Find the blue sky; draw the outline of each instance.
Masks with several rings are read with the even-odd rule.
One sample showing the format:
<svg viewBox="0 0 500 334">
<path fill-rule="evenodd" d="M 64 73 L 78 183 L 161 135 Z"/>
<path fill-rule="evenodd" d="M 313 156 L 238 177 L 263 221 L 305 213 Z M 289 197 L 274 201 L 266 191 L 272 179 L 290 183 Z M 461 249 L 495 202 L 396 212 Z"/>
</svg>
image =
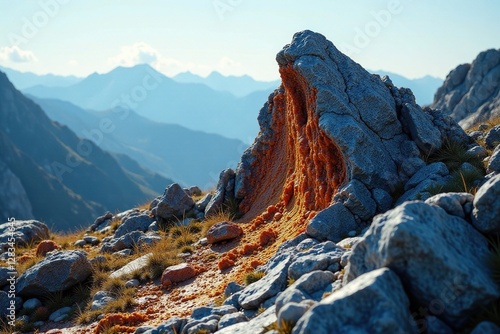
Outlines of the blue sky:
<svg viewBox="0 0 500 334">
<path fill-rule="evenodd" d="M 0 65 L 24 71 L 84 76 L 94 72 L 106 72 L 119 65 L 129 66 L 146 62 L 169 76 L 188 70 L 204 76 L 215 70 L 227 75 L 247 74 L 259 80 L 273 80 L 279 77 L 275 60 L 276 53 L 291 40 L 294 32 L 307 29 L 322 33 L 338 47 L 366 68 L 394 72 L 413 78 L 431 75 L 444 78 L 448 72 L 459 64 L 472 61 L 478 53 L 489 48 L 500 48 L 500 0 L 433 0 L 365 0 L 351 1 L 341 0 L 142 0 L 52 0 L 22 1 L 0 0 Z"/>
</svg>

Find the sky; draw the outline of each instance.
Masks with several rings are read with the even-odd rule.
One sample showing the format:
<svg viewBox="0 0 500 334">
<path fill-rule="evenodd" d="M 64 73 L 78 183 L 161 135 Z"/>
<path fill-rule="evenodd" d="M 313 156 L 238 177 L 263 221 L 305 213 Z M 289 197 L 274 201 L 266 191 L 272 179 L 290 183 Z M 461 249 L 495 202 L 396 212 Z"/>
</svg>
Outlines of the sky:
<svg viewBox="0 0 500 334">
<path fill-rule="evenodd" d="M 354 1 L 338 0 L 60 0 L 0 0 L 0 65 L 22 71 L 29 71 L 39 74 L 52 73 L 62 75 L 86 76 L 94 72 L 105 73 L 118 66 L 132 66 L 139 63 L 148 63 L 168 77 L 187 70 L 205 77 L 214 70 L 226 75 L 249 75 L 258 80 L 269 81 L 279 78 L 275 55 L 285 45 L 290 42 L 295 32 L 307 29 L 322 33 L 342 51 L 367 69 L 389 71 L 413 78 L 429 75 L 443 78 L 459 64 L 472 62 L 479 52 L 492 48 L 500 49 L 500 1 L 496 0 L 360 0 Z"/>
</svg>

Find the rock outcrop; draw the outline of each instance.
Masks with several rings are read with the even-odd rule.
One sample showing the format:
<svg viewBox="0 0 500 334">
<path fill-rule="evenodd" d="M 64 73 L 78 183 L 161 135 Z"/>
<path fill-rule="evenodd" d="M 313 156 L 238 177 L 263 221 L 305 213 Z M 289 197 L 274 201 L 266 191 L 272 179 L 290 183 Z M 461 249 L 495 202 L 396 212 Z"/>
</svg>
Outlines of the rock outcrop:
<svg viewBox="0 0 500 334">
<path fill-rule="evenodd" d="M 500 50 L 491 49 L 480 53 L 474 61 L 470 64 L 461 64 L 449 73 L 442 87 L 439 88 L 434 98 L 432 107 L 440 109 L 447 113 L 464 128 L 468 128 L 478 123 L 487 121 L 488 119 L 500 116 Z"/>
<path fill-rule="evenodd" d="M 90 276 L 92 269 L 85 253 L 80 251 L 63 251 L 52 253 L 29 269 L 18 278 L 16 286 L 16 291 L 19 295 L 24 296 L 48 297 L 50 293 L 63 291 L 83 281 Z"/>
<path fill-rule="evenodd" d="M 14 221 L 8 222 L 0 225 L 0 253 L 2 253 L 13 246 L 9 244 L 11 238 L 15 239 L 14 244 L 18 246 L 24 246 L 34 242 L 49 238 L 49 230 L 46 224 L 36 220 L 18 220 Z"/>
</svg>

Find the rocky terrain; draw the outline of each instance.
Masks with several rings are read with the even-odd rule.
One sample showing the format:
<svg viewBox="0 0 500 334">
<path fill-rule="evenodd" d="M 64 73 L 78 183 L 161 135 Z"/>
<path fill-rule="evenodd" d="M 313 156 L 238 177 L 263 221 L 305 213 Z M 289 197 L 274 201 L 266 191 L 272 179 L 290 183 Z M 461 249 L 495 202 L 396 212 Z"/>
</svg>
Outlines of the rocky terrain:
<svg viewBox="0 0 500 334">
<path fill-rule="evenodd" d="M 482 122 L 485 122 L 492 118 L 496 118 L 500 117 L 500 50 L 491 49 L 480 53 L 474 61 L 470 64 L 462 64 L 449 73 L 442 87 L 440 87 L 435 95 L 432 107 L 440 109 L 447 113 L 457 122 L 465 128 L 469 128 Z"/>
<path fill-rule="evenodd" d="M 467 134 L 445 111 L 417 106 L 411 90 L 394 86 L 389 78 L 372 75 L 342 53 L 322 35 L 309 31 L 295 33 L 293 40 L 276 55 L 283 84 L 271 94 L 258 115 L 260 131 L 253 145 L 244 153 L 236 170 L 222 170 L 216 190 L 205 195 L 197 188 L 184 189 L 174 183 L 148 205 L 115 215 L 108 213 L 98 218 L 88 230 L 75 236 L 78 240 L 50 234 L 45 224 L 35 221 L 15 221 L 0 225 L 0 237 L 7 265 L 13 256 L 9 239 L 14 232 L 19 253 L 19 273 L 15 286 L 16 328 L 6 324 L 5 330 L 25 332 L 38 328 L 45 333 L 372 333 L 500 333 L 498 314 L 500 298 L 500 246 L 494 238 L 500 230 L 500 127 L 484 124 L 480 130 Z M 0 270 L 0 284 L 6 287 L 0 298 L 3 314 L 9 319 L 10 267 Z"/>
</svg>

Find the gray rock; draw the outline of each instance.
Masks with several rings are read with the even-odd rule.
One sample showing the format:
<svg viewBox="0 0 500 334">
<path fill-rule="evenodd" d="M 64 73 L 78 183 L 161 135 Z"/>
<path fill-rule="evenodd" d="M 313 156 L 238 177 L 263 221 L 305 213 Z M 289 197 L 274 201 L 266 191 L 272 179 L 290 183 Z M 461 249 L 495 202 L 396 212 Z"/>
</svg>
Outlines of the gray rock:
<svg viewBox="0 0 500 334">
<path fill-rule="evenodd" d="M 113 214 L 111 212 L 107 211 L 105 214 L 96 218 L 94 222 L 89 228 L 90 231 L 94 231 L 100 228 L 103 223 L 108 222 L 113 218 Z"/>
<path fill-rule="evenodd" d="M 276 300 L 276 311 L 279 312 L 284 305 L 292 302 L 299 303 L 306 300 L 320 301 L 327 287 L 334 281 L 334 273 L 327 271 L 315 271 L 304 275 L 293 283 L 293 284 L 280 294 Z"/>
<path fill-rule="evenodd" d="M 161 240 L 161 236 L 155 232 L 149 232 L 139 237 L 138 242 L 139 249 L 144 249 L 144 247 L 151 246 L 160 241 Z"/>
<path fill-rule="evenodd" d="M 64 307 L 57 310 L 50 315 L 49 318 L 50 321 L 58 322 L 63 320 L 66 319 L 71 311 L 71 307 Z"/>
<path fill-rule="evenodd" d="M 224 328 L 218 331 L 217 334 L 239 334 L 258 333 L 262 333 L 265 327 L 269 326 L 277 321 L 275 307 L 273 306 L 266 310 L 262 313 L 258 315 L 254 318 L 247 322 L 243 322 L 232 325 Z"/>
<path fill-rule="evenodd" d="M 474 156 L 480 159 L 483 159 L 488 156 L 487 150 L 483 147 L 479 145 L 474 145 L 474 146 L 467 150 L 467 154 L 473 156 Z"/>
<path fill-rule="evenodd" d="M 414 157 L 406 160 L 402 163 L 401 167 L 401 171 L 406 177 L 410 178 L 419 170 L 424 167 L 425 167 L 426 163 L 419 157 Z"/>
<path fill-rule="evenodd" d="M 377 206 L 377 212 L 383 213 L 390 209 L 392 205 L 393 199 L 391 195 L 383 189 L 376 188 L 372 190 L 372 196 Z M 415 173 L 417 170 L 416 168 Z"/>
<path fill-rule="evenodd" d="M 212 197 L 212 195 L 211 193 L 207 193 L 206 195 L 195 203 L 195 209 L 201 212 L 205 212 L 205 210 L 207 206 L 210 202 Z"/>
<path fill-rule="evenodd" d="M 121 224 L 115 232 L 114 235 L 115 238 L 118 238 L 127 234 L 134 231 L 138 231 L 147 232 L 148 228 L 153 221 L 153 219 L 146 214 L 136 213 L 132 213 L 123 219 Z"/>
<path fill-rule="evenodd" d="M 500 144 L 500 125 L 498 125 L 490 129 L 490 130 L 485 137 L 485 144 L 487 148 L 492 149 L 496 146 Z"/>
<path fill-rule="evenodd" d="M 269 178 L 263 177 L 267 173 L 286 173 L 288 165 L 280 166 L 256 163 L 280 155 L 285 150 L 291 149 L 288 145 L 300 146 L 299 139 L 308 137 L 329 139 L 336 144 L 322 152 L 306 152 L 306 158 L 325 155 L 330 163 L 323 164 L 318 173 L 325 181 L 335 179 L 337 185 L 356 180 L 370 190 L 377 188 L 391 193 L 414 172 L 407 169 L 408 175 L 402 172 L 405 161 L 416 159 L 423 153 L 404 131 L 398 116 L 404 103 L 410 103 L 417 114 L 411 121 L 425 119 L 433 138 L 427 138 L 417 129 L 419 139 L 427 144 L 426 140 L 445 138 L 446 132 L 456 132 L 459 126 L 448 123 L 440 113 L 418 109 L 411 91 L 389 89 L 381 79 L 370 74 L 342 53 L 322 35 L 309 31 L 303 31 L 294 35 L 292 42 L 284 47 L 276 58 L 281 70 L 287 73 L 283 77 L 283 86 L 271 95 L 259 114 L 260 133 L 255 142 L 243 155 L 236 171 L 235 193 L 242 209 L 248 210 L 256 196 L 247 196 L 275 186 L 268 183 Z M 319 117 L 319 129 L 311 129 L 314 133 L 295 136 L 288 141 L 279 139 L 284 133 L 283 124 L 291 124 L 300 130 L 311 117 Z M 328 187 L 334 187 L 326 182 L 316 189 L 311 189 L 304 183 L 302 188 L 317 196 L 321 192 L 330 193 Z M 290 108 L 291 104 L 284 105 L 275 101 L 293 101 L 304 105 L 304 108 Z M 295 109 L 305 110 L 310 102 L 307 118 L 294 114 Z M 300 190 L 302 180 L 297 177 L 295 181 Z M 297 82 L 304 83 L 308 90 L 298 86 Z M 373 209 L 372 204 L 361 209 Z M 326 176 L 326 171 L 331 171 L 332 176 Z M 295 163 L 284 159 L 283 163 Z M 314 97 L 309 93 L 314 90 Z M 340 157 L 335 159 L 328 156 Z"/>
<path fill-rule="evenodd" d="M 483 321 L 474 328 L 470 333 L 471 334 L 496 334 L 500 333 L 500 327 L 493 323 L 488 321 Z"/>
<path fill-rule="evenodd" d="M 177 183 L 173 183 L 165 189 L 164 195 L 159 198 L 158 202 L 151 212 L 156 216 L 168 220 L 175 218 L 175 217 L 180 218 L 184 216 L 187 212 L 193 208 L 195 203 L 192 199 Z"/>
<path fill-rule="evenodd" d="M 192 197 L 193 196 L 200 196 L 202 194 L 202 190 L 197 186 L 192 186 L 188 188 L 184 188 L 184 190 L 188 195 Z"/>
<path fill-rule="evenodd" d="M 151 326 L 141 326 L 137 328 L 136 329 L 134 333 L 135 334 L 143 334 L 149 331 L 154 330 L 155 330 L 155 327 Z"/>
<path fill-rule="evenodd" d="M 419 329 L 420 334 L 421 333 L 425 331 L 428 334 L 453 334 L 454 332 L 452 329 L 438 318 L 434 316 L 426 316 L 424 321 L 422 325 Z"/>
<path fill-rule="evenodd" d="M 113 238 L 108 241 L 103 240 L 102 246 L 101 247 L 100 252 L 105 252 L 110 253 L 119 251 L 133 247 L 139 245 L 139 239 L 146 234 L 140 231 L 134 231 L 129 233 L 118 238 Z"/>
<path fill-rule="evenodd" d="M 481 233 L 496 233 L 500 232 L 500 173 L 490 179 L 478 189 L 473 204 L 474 207 L 472 217 L 472 223 Z"/>
<path fill-rule="evenodd" d="M 221 316 L 215 315 L 209 315 L 209 316 L 199 319 L 188 318 L 186 324 L 183 328 L 181 334 L 196 334 L 202 331 L 204 332 L 213 333 L 216 331 L 218 322 Z"/>
<path fill-rule="evenodd" d="M 438 206 L 445 210 L 448 214 L 464 218 L 466 217 L 464 206 L 468 203 L 472 203 L 474 199 L 474 195 L 467 193 L 443 193 L 434 196 L 430 198 L 425 201 L 426 203 Z"/>
<path fill-rule="evenodd" d="M 341 203 L 354 215 L 366 221 L 371 219 L 375 215 L 376 209 L 376 202 L 372 198 L 371 194 L 364 184 L 359 181 L 354 179 L 349 182 L 343 187 L 339 191 L 334 197 L 334 201 Z"/>
<path fill-rule="evenodd" d="M 74 246 L 81 247 L 85 246 L 86 244 L 87 246 L 87 242 L 84 240 L 78 240 L 74 242 Z"/>
<path fill-rule="evenodd" d="M 218 330 L 221 330 L 232 325 L 248 321 L 248 318 L 243 314 L 239 312 L 234 312 L 236 313 L 227 314 L 222 316 L 219 321 L 218 326 Z"/>
<path fill-rule="evenodd" d="M 25 272 L 18 278 L 16 286 L 17 293 L 21 296 L 47 297 L 49 293 L 63 291 L 83 281 L 90 276 L 92 269 L 85 253 L 81 251 L 62 251 L 49 254 L 43 259 Z"/>
<path fill-rule="evenodd" d="M 34 310 L 42 305 L 41 301 L 38 299 L 36 298 L 32 298 L 27 300 L 23 303 L 23 309 L 30 310 Z"/>
<path fill-rule="evenodd" d="M 215 224 L 209 228 L 206 235 L 208 243 L 212 243 L 211 244 L 223 241 L 235 239 L 236 238 L 243 234 L 242 228 L 238 225 L 232 222 L 223 221 Z"/>
<path fill-rule="evenodd" d="M 344 239 L 336 244 L 338 245 L 338 246 L 346 249 L 350 249 L 361 240 L 362 240 L 362 237 L 358 236 L 359 237 L 351 237 Z"/>
<path fill-rule="evenodd" d="M 490 49 L 479 54 L 472 64 L 464 64 L 460 65 L 448 75 L 442 87 L 436 92 L 433 104 L 433 107 L 442 109 L 465 128 L 469 128 L 476 124 L 479 124 L 499 114 L 499 103 L 500 95 L 497 88 L 500 80 L 500 50 Z"/>
<path fill-rule="evenodd" d="M 469 137 L 476 141 L 483 138 L 484 136 L 484 132 L 481 130 L 477 131 L 473 131 L 468 133 Z M 483 125 L 485 125 L 484 123 Z"/>
<path fill-rule="evenodd" d="M 235 172 L 231 168 L 223 170 L 220 174 L 219 179 L 215 192 L 211 198 L 205 209 L 205 216 L 209 216 L 215 214 L 222 209 L 222 206 L 227 200 L 234 199 Z"/>
<path fill-rule="evenodd" d="M 297 279 L 307 273 L 317 270 L 325 270 L 335 263 L 339 263 L 345 250 L 331 241 L 327 241 L 317 245 L 306 251 L 298 253 L 288 269 L 288 275 L 290 278 Z"/>
<path fill-rule="evenodd" d="M 223 305 L 228 305 L 232 306 L 237 309 L 240 309 L 241 307 L 238 301 L 241 294 L 241 291 L 234 293 L 226 299 L 223 303 Z"/>
<path fill-rule="evenodd" d="M 244 289 L 244 287 L 233 281 L 232 281 L 228 283 L 224 291 L 224 296 L 228 297 L 234 294 L 235 293 L 240 291 Z"/>
<path fill-rule="evenodd" d="M 444 176 L 448 175 L 449 173 L 448 169 L 444 163 L 440 162 L 436 162 L 428 165 L 419 170 L 405 185 L 404 189 L 407 191 L 415 187 L 424 181 L 433 180 L 437 180 Z"/>
<path fill-rule="evenodd" d="M 390 269 L 382 268 L 360 276 L 341 289 L 333 293 L 314 306 L 299 320 L 292 333 L 296 334 L 317 333 L 330 333 L 342 328 L 351 333 L 417 333 L 409 311 L 409 302 L 398 276 Z"/>
<path fill-rule="evenodd" d="M 100 242 L 98 238 L 93 236 L 84 236 L 83 239 L 86 243 L 93 245 L 96 245 L 100 243 L 98 242 Z"/>
<path fill-rule="evenodd" d="M 115 299 L 110 292 L 106 291 L 98 291 L 98 292 L 94 294 L 91 307 L 92 310 L 98 310 L 103 309 L 106 305 L 115 300 Z"/>
<path fill-rule="evenodd" d="M 500 145 L 497 145 L 493 153 L 488 162 L 487 169 L 487 173 L 498 172 L 496 173 L 500 172 Z"/>
<path fill-rule="evenodd" d="M 321 211 L 312 219 L 308 222 L 306 229 L 306 234 L 321 241 L 328 240 L 335 242 L 337 242 L 345 238 L 350 231 L 357 228 L 357 225 L 353 215 L 342 203 L 335 203 Z"/>
<path fill-rule="evenodd" d="M 126 275 L 128 275 L 136 271 L 143 270 L 148 265 L 150 257 L 154 254 L 148 253 L 132 261 L 126 265 L 110 274 L 111 279 L 112 278 L 117 278 L 122 277 Z"/>
<path fill-rule="evenodd" d="M 149 231 L 156 232 L 160 230 L 159 226 L 157 222 L 158 221 L 155 221 L 151 223 L 148 227 L 147 231 Z"/>
<path fill-rule="evenodd" d="M 402 123 L 405 130 L 415 142 L 419 148 L 424 154 L 429 154 L 442 146 L 441 135 L 434 125 L 430 116 L 422 111 L 419 107 L 408 103 L 404 103 L 401 112 Z"/>
<path fill-rule="evenodd" d="M 238 311 L 235 307 L 228 305 L 222 305 L 224 306 L 214 307 L 198 307 L 194 309 L 191 315 L 191 318 L 196 320 L 200 320 L 207 317 L 214 315 L 216 315 L 220 317 L 224 315 L 234 313 Z"/>
<path fill-rule="evenodd" d="M 262 279 L 247 286 L 240 294 L 238 301 L 242 308 L 247 309 L 253 309 L 258 308 L 261 303 L 277 294 L 285 289 L 287 284 L 287 273 L 291 260 L 290 256 L 286 256 L 273 267 L 270 269 Z"/>
<path fill-rule="evenodd" d="M 136 279 L 132 279 L 130 280 L 125 283 L 125 287 L 138 287 L 140 285 L 140 281 Z"/>
<path fill-rule="evenodd" d="M 187 323 L 187 319 L 185 318 L 180 318 L 176 316 L 170 318 L 164 322 L 155 329 L 148 330 L 143 333 L 145 334 L 179 334 Z"/>
<path fill-rule="evenodd" d="M 7 251 L 8 248 L 11 248 L 8 243 L 10 238 L 15 238 L 15 244 L 18 246 L 24 246 L 39 241 L 50 238 L 49 234 L 49 230 L 46 224 L 36 220 L 16 220 L 16 221 L 0 224 L 0 253 Z"/>
<path fill-rule="evenodd" d="M 312 304 L 305 302 L 298 303 L 292 302 L 288 303 L 283 306 L 279 311 L 277 317 L 278 323 L 279 328 L 284 323 L 294 326 L 303 315 L 311 308 Z"/>
<path fill-rule="evenodd" d="M 348 282 L 363 274 L 378 268 L 389 267 L 401 277 L 406 289 L 421 306 L 428 309 L 435 309 L 437 304 L 443 311 L 438 316 L 450 325 L 461 327 L 473 310 L 498 298 L 500 294 L 487 269 L 476 264 L 486 261 L 489 253 L 487 240 L 468 223 L 459 217 L 448 215 L 442 208 L 421 202 L 408 202 L 382 215 L 376 217 L 368 231 L 364 234 L 364 239 L 353 248 L 343 281 Z"/>
</svg>

